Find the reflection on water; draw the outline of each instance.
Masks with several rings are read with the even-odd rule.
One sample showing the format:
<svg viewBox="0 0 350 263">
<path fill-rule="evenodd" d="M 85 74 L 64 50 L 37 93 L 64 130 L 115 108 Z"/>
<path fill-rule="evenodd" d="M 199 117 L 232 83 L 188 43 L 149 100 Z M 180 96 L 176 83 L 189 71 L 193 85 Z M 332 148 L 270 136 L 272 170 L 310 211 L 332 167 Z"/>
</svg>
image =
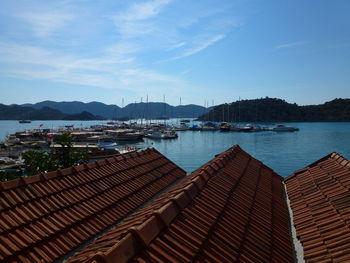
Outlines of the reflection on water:
<svg viewBox="0 0 350 263">
<path fill-rule="evenodd" d="M 142 148 L 149 147 L 154 147 L 189 173 L 196 169 L 214 157 L 214 155 L 222 152 L 234 145 L 238 144 L 246 151 L 254 157 L 260 160 L 273 169 L 282 176 L 287 176 L 296 170 L 302 168 L 319 159 L 329 153 L 335 151 L 341 154 L 346 158 L 350 159 L 350 123 L 290 123 L 289 125 L 300 128 L 300 132 L 284 133 L 267 132 L 247 133 L 230 133 L 190 131 L 178 132 L 180 138 L 172 140 L 163 140 L 159 141 L 147 139 L 141 143 L 135 145 Z M 20 124 L 16 121 L 0 121 L 0 140 L 3 140 L 6 134 L 27 128 L 27 129 L 38 128 L 42 122 L 46 128 L 55 128 L 62 127 L 67 124 L 73 124 L 77 127 L 88 127 L 92 125 L 106 123 L 102 121 L 34 121 L 29 124 Z"/>
</svg>

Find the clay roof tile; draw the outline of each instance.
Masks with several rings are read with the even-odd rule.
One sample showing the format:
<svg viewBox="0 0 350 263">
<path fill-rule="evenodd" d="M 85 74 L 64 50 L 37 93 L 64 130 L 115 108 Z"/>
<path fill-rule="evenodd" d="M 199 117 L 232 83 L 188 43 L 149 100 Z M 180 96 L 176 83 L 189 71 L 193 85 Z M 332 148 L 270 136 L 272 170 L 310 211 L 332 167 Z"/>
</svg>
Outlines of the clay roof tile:
<svg viewBox="0 0 350 263">
<path fill-rule="evenodd" d="M 304 253 L 304 259 L 308 262 L 335 262 L 340 258 L 348 256 L 350 252 L 350 227 L 349 215 L 350 207 L 350 193 L 349 189 L 350 171 L 347 160 L 338 153 L 333 152 L 303 169 L 299 170 L 285 180 L 292 210 L 294 223 L 297 235 L 303 247 Z"/>
<path fill-rule="evenodd" d="M 0 183 L 0 207 L 2 211 L 0 225 L 2 232 L 0 240 L 0 260 L 8 262 L 27 262 L 27 258 L 30 262 L 54 261 L 73 251 L 80 246 L 120 220 L 145 203 L 178 179 L 185 176 L 185 172 L 158 152 L 154 150 L 146 150 L 130 155 L 81 165 L 27 178 L 22 178 Z"/>
<path fill-rule="evenodd" d="M 245 261 L 249 262 L 268 262 L 277 261 L 294 262 L 293 247 L 289 230 L 289 219 L 282 178 L 258 161 L 247 154 L 240 147 L 236 146 L 219 155 L 177 183 L 160 196 L 113 228 L 69 260 L 69 262 L 126 262 L 183 261 L 200 261 L 207 260 L 219 262 Z"/>
</svg>

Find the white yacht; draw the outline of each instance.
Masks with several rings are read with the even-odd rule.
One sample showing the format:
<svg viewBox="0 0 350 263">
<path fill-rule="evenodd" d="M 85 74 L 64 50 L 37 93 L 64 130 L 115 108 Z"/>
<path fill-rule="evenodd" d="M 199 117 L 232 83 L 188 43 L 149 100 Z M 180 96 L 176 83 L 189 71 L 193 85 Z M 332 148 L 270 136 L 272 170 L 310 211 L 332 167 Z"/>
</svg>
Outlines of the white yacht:
<svg viewBox="0 0 350 263">
<path fill-rule="evenodd" d="M 271 129 L 271 131 L 280 132 L 290 132 L 299 131 L 299 128 L 294 127 L 290 126 L 287 126 L 280 124 L 275 127 Z"/>
</svg>

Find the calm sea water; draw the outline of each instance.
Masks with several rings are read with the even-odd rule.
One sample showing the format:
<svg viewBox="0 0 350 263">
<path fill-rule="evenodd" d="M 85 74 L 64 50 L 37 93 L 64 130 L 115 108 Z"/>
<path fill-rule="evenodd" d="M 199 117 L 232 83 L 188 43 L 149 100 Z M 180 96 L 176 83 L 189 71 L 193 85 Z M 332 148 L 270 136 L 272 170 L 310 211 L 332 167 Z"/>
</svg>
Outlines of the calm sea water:
<svg viewBox="0 0 350 263">
<path fill-rule="evenodd" d="M 335 151 L 342 155 L 346 158 L 350 159 L 350 123 L 289 123 L 285 124 L 298 127 L 301 131 L 289 133 L 261 132 L 257 133 L 237 133 L 233 132 L 229 133 L 193 131 L 188 131 L 178 132 L 179 138 L 172 140 L 164 140 L 158 141 L 147 139 L 135 145 L 141 148 L 154 147 L 185 170 L 190 173 L 211 159 L 217 154 L 222 152 L 234 145 L 238 144 L 246 151 L 254 157 L 260 160 L 273 169 L 282 176 L 288 176 L 294 171 L 304 167 L 330 153 Z M 101 124 L 106 122 L 100 121 L 34 121 L 29 124 L 20 124 L 16 121 L 0 121 L 0 140 L 3 140 L 7 134 L 26 129 L 38 128 L 40 124 L 44 124 L 44 128 L 57 128 L 73 124 L 77 127 L 88 127 L 95 124 Z"/>
</svg>

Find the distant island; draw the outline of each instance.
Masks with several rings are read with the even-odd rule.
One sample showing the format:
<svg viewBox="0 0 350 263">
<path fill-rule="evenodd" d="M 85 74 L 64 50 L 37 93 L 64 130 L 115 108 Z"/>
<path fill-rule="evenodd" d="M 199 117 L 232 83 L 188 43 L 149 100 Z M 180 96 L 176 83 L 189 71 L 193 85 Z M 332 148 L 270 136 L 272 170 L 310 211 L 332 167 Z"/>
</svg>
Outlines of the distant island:
<svg viewBox="0 0 350 263">
<path fill-rule="evenodd" d="M 202 106 L 194 105 L 172 106 L 168 104 L 159 102 L 139 103 L 133 103 L 121 108 L 115 105 L 109 105 L 99 102 L 95 102 L 85 103 L 76 101 L 70 102 L 64 102 L 45 101 L 34 104 L 8 105 L 0 104 L 0 120 L 19 120 L 23 119 L 34 120 L 102 120 L 107 119 L 122 120 L 146 118 L 151 119 L 182 118 L 196 118 L 208 112 L 211 108 L 206 108 Z"/>
<path fill-rule="evenodd" d="M 276 98 L 266 98 L 236 101 L 231 103 L 215 106 L 211 111 L 199 117 L 198 120 L 204 121 L 231 122 L 346 122 L 350 121 L 350 99 L 337 99 L 318 105 L 313 105 L 301 106 L 289 103 L 284 100 Z"/>
</svg>

